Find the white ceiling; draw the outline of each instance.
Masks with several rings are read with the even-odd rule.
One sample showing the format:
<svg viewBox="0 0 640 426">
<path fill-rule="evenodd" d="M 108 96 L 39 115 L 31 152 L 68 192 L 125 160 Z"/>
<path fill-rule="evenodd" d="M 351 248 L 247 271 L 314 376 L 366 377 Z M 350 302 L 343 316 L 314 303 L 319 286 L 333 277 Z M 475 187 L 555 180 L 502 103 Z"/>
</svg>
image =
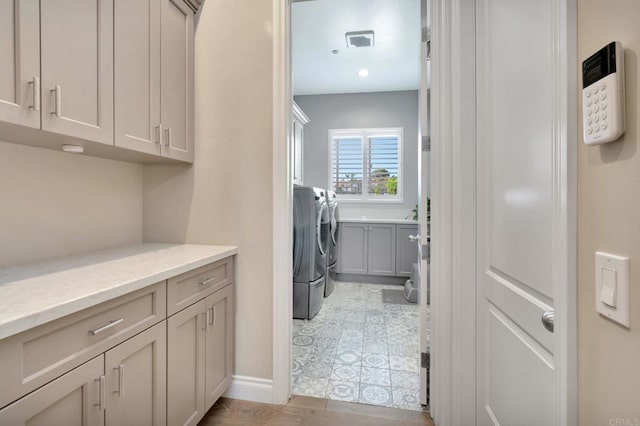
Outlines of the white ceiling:
<svg viewBox="0 0 640 426">
<path fill-rule="evenodd" d="M 419 87 L 419 64 L 421 29 L 420 0 L 313 0 L 294 3 L 292 7 L 292 56 L 294 95 L 412 90 Z M 375 46 L 371 48 L 346 48 L 345 32 L 375 30 Z M 370 75 L 365 78 L 358 77 L 358 71 L 362 68 L 368 69 Z M 339 54 L 333 54 L 332 49 L 339 49 Z"/>
</svg>

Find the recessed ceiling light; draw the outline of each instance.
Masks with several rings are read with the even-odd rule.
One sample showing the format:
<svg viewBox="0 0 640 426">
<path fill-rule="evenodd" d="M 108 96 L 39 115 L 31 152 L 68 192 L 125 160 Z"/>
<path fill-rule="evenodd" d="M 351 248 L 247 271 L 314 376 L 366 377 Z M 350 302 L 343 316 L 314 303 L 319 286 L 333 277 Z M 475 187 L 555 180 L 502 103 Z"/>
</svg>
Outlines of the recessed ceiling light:
<svg viewBox="0 0 640 426">
<path fill-rule="evenodd" d="M 369 71 L 366 69 L 364 68 L 359 70 L 358 75 L 359 77 L 364 78 L 368 76 L 369 75 Z"/>
<path fill-rule="evenodd" d="M 338 54 L 339 52 L 339 50 L 335 49 L 333 50 L 332 51 L 333 54 Z"/>
</svg>

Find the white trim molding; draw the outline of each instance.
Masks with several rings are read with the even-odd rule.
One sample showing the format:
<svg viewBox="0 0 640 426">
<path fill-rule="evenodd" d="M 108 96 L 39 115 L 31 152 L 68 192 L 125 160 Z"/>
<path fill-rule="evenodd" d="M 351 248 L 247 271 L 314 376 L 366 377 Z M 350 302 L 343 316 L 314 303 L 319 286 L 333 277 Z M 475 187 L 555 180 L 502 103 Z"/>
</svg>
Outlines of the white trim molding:
<svg viewBox="0 0 640 426">
<path fill-rule="evenodd" d="M 432 78 L 431 99 L 432 147 L 431 234 L 432 256 L 431 266 L 432 350 L 431 362 L 430 405 L 432 417 L 438 425 L 476 425 L 475 407 L 476 403 L 476 346 L 475 342 L 476 282 L 476 255 L 475 132 L 475 0 L 432 0 L 431 35 L 431 72 Z"/>
<path fill-rule="evenodd" d="M 273 380 L 252 377 L 239 375 L 234 375 L 232 383 L 224 396 L 230 398 L 249 401 L 269 404 L 273 403 Z"/>
<path fill-rule="evenodd" d="M 292 109 L 293 100 L 291 86 L 290 0 L 273 0 L 273 158 L 272 162 L 273 192 L 272 220 L 273 228 L 273 269 L 272 273 L 273 287 L 273 322 L 272 327 L 273 339 L 272 356 L 273 380 L 272 398 L 269 402 L 278 405 L 286 404 L 290 396 L 292 312 L 292 214 L 292 197 L 293 189 L 291 168 L 292 164 L 290 141 L 291 137 Z"/>
</svg>

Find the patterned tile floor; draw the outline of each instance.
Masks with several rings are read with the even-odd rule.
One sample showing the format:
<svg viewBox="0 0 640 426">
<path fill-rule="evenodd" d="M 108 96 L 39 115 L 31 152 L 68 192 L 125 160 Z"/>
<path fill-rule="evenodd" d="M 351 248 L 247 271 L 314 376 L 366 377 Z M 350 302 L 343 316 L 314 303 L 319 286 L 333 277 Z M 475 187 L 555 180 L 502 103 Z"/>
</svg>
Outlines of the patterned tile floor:
<svg viewBox="0 0 640 426">
<path fill-rule="evenodd" d="M 322 309 L 312 320 L 293 320 L 293 347 L 292 384 L 293 394 L 413 410 L 422 410 L 419 400 L 419 362 L 418 305 L 383 303 L 382 289 L 400 290 L 402 286 L 373 284 L 338 282 L 332 295 L 325 299 Z"/>
</svg>

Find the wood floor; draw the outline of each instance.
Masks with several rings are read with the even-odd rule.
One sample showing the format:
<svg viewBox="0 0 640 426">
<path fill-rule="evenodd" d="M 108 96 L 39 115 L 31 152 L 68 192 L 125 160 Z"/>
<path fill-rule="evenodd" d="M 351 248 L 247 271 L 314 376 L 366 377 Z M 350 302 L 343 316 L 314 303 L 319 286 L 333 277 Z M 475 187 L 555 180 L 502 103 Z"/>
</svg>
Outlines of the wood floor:
<svg viewBox="0 0 640 426">
<path fill-rule="evenodd" d="M 199 424 L 199 426 L 238 426 L 242 425 L 259 426 L 399 426 L 405 425 L 410 426 L 420 425 L 435 426 L 427 413 L 375 406 L 300 396 L 294 396 L 286 406 L 279 406 L 222 398 L 214 405 Z"/>
</svg>

